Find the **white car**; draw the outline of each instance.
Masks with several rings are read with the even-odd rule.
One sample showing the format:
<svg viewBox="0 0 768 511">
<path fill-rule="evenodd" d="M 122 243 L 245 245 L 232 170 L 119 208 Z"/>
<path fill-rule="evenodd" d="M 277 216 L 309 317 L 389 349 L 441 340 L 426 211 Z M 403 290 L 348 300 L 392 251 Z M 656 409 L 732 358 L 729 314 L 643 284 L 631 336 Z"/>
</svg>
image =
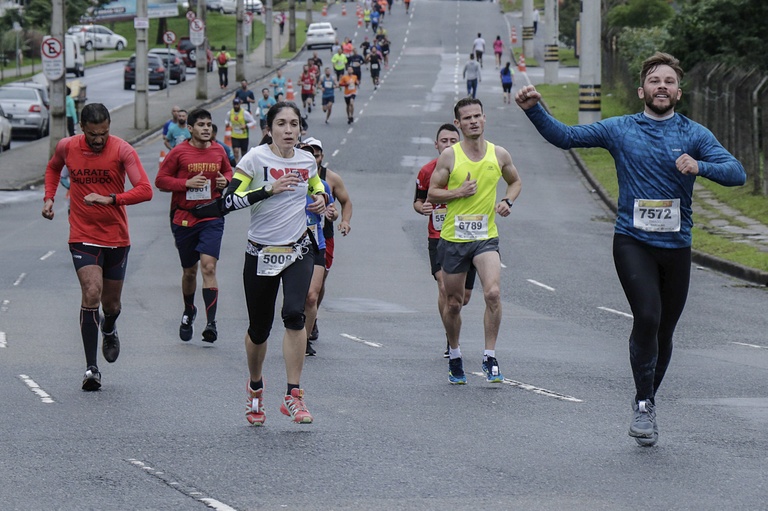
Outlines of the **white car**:
<svg viewBox="0 0 768 511">
<path fill-rule="evenodd" d="M 75 38 L 76 42 L 87 51 L 94 49 L 113 49 L 119 51 L 124 49 L 127 45 L 127 41 L 125 37 L 115 33 L 106 27 L 99 25 L 75 25 L 66 32 Z"/>
<path fill-rule="evenodd" d="M 11 142 L 11 123 L 5 115 L 5 112 L 0 105 L 0 150 L 5 151 L 10 150 Z"/>
<path fill-rule="evenodd" d="M 311 23 L 308 28 L 306 34 L 306 44 L 308 50 L 314 47 L 331 47 L 336 43 L 337 36 L 335 28 L 329 22 L 319 22 L 317 23 Z"/>
<path fill-rule="evenodd" d="M 257 15 L 261 15 L 263 11 L 263 4 L 261 0 L 244 0 L 244 11 L 257 14 Z"/>
</svg>

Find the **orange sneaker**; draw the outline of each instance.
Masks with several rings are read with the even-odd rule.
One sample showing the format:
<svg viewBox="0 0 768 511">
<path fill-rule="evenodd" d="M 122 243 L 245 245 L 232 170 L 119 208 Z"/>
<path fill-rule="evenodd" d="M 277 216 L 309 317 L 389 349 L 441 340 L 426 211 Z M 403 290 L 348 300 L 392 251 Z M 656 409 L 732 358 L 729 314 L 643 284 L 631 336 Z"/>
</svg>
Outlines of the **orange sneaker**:
<svg viewBox="0 0 768 511">
<path fill-rule="evenodd" d="M 251 389 L 250 384 L 250 381 L 247 382 L 247 392 L 246 417 L 251 426 L 260 426 L 264 425 L 265 419 L 265 415 L 262 397 L 263 393 L 263 389 L 255 390 Z"/>
<path fill-rule="evenodd" d="M 301 424 L 309 424 L 313 422 L 313 418 L 307 409 L 303 399 L 304 395 L 303 389 L 292 389 L 290 395 L 284 396 L 284 400 L 280 408 L 281 413 L 285 415 L 290 416 L 293 422 Z"/>
</svg>

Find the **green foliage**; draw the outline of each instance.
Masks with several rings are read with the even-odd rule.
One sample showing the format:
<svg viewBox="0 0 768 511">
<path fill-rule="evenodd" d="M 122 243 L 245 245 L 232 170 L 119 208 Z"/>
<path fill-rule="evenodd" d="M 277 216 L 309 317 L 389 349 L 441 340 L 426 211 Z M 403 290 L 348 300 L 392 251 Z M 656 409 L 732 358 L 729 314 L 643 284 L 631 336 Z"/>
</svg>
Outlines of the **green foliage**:
<svg viewBox="0 0 768 511">
<path fill-rule="evenodd" d="M 668 52 L 678 57 L 685 69 L 689 69 L 699 62 L 714 61 L 760 68 L 768 71 L 768 41 L 765 24 L 768 19 L 768 3 L 764 0 L 698 0 L 684 5 L 678 14 L 669 22 Z"/>
<path fill-rule="evenodd" d="M 49 35 L 51 25 L 52 9 L 51 2 L 47 0 L 30 0 L 30 1 L 24 10 L 24 27 L 33 27 L 37 30 Z"/>
<path fill-rule="evenodd" d="M 581 0 L 564 0 L 559 9 L 559 40 L 569 47 L 574 47 L 576 44 L 576 23 L 579 18 L 581 6 Z"/>
<path fill-rule="evenodd" d="M 611 29 L 618 30 L 625 27 L 644 28 L 658 26 L 674 16 L 674 9 L 664 0 L 629 0 L 626 4 L 618 5 L 610 9 L 606 16 L 606 26 Z"/>
<path fill-rule="evenodd" d="M 643 61 L 657 51 L 660 51 L 665 48 L 665 41 L 668 36 L 667 32 L 664 28 L 658 27 L 650 28 L 624 28 L 619 34 L 617 46 L 620 55 L 627 63 L 631 76 L 639 76 Z"/>
</svg>

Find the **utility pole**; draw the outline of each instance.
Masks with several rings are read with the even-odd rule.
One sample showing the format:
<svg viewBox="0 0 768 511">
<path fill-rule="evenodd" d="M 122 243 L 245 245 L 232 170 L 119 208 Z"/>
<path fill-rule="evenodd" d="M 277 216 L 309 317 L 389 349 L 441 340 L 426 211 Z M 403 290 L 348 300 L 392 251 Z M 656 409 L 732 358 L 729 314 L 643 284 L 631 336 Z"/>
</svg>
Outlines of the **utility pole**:
<svg viewBox="0 0 768 511">
<path fill-rule="evenodd" d="M 579 124 L 589 124 L 599 121 L 601 117 L 601 9 L 600 0 L 582 0 L 581 23 L 581 44 L 579 90 L 579 109 L 578 120 Z"/>
<path fill-rule="evenodd" d="M 202 44 L 196 48 L 196 69 L 197 73 L 196 86 L 196 99 L 203 100 L 208 100 L 207 76 L 208 62 L 208 40 L 207 35 L 205 35 Z M 205 24 L 207 11 L 206 4 L 206 0 L 197 0 L 197 17 Z M 203 33 L 207 34 L 207 26 Z"/>
<path fill-rule="evenodd" d="M 273 17 L 273 0 L 267 0 L 266 4 L 265 19 L 265 67 L 270 68 L 273 66 L 273 46 L 274 42 L 273 39 L 272 21 Z"/>
<path fill-rule="evenodd" d="M 523 0 L 523 17 L 522 21 L 523 25 L 522 29 L 523 43 L 522 51 L 526 59 L 532 59 L 534 56 L 534 38 L 533 15 L 533 0 Z"/>
<path fill-rule="evenodd" d="M 49 156 L 53 155 L 56 146 L 61 139 L 68 136 L 66 128 L 66 108 L 65 104 L 66 90 L 66 69 L 60 77 L 54 80 L 50 81 L 50 123 Z M 64 0 L 52 0 L 52 13 L 51 36 L 64 44 Z M 64 45 L 64 52 L 66 52 L 66 45 Z"/>
<path fill-rule="evenodd" d="M 296 41 L 296 9 L 295 0 L 288 0 L 289 10 L 289 52 L 296 52 L 297 48 Z"/>
<path fill-rule="evenodd" d="M 559 25 L 558 2 L 555 0 L 545 0 L 545 62 L 544 66 L 545 78 L 545 83 L 550 84 L 556 84 L 558 80 L 559 56 L 559 44 L 558 40 L 559 32 Z"/>
<path fill-rule="evenodd" d="M 136 28 L 135 88 L 135 94 L 134 113 L 135 117 L 134 126 L 137 129 L 149 129 L 148 106 L 148 39 L 148 28 Z M 137 19 L 148 19 L 148 0 L 137 0 Z"/>
<path fill-rule="evenodd" d="M 313 14 L 313 0 L 306 0 L 306 10 L 307 8 L 305 19 L 305 23 L 307 27 L 313 22 L 312 16 Z"/>
<path fill-rule="evenodd" d="M 246 36 L 244 26 L 244 20 L 245 16 L 244 9 L 244 0 L 237 0 L 236 5 L 236 81 L 240 82 L 245 79 L 245 56 Z"/>
</svg>

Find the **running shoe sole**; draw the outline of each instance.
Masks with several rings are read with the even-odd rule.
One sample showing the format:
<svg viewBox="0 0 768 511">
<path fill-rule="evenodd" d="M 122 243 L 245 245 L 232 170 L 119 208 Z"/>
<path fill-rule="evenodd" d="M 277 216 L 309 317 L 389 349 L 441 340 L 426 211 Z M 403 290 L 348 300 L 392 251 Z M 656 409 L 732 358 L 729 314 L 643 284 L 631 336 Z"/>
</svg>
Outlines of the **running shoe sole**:
<svg viewBox="0 0 768 511">
<path fill-rule="evenodd" d="M 211 343 L 215 342 L 217 339 L 217 331 L 216 326 L 209 323 L 206 327 L 202 333 L 202 337 L 203 341 Z"/>
<path fill-rule="evenodd" d="M 467 383 L 467 380 L 465 375 L 460 377 L 456 377 L 452 375 L 449 371 L 449 381 L 451 384 L 458 385 L 463 385 Z"/>
<path fill-rule="evenodd" d="M 193 324 L 197 314 L 197 310 L 195 307 L 193 314 L 189 318 L 189 322 L 186 326 L 183 320 L 187 313 L 183 313 L 182 320 L 179 329 L 179 336 L 181 340 L 186 342 L 191 340 L 193 335 Z"/>
<path fill-rule="evenodd" d="M 82 391 L 96 391 L 100 390 L 101 386 L 101 375 L 99 371 L 94 372 L 89 369 L 85 373 L 82 384 Z"/>
<path fill-rule="evenodd" d="M 499 372 L 497 375 L 493 375 L 489 369 L 487 368 L 485 364 L 482 364 L 482 370 L 486 377 L 486 381 L 489 383 L 503 383 L 504 379 L 503 375 Z"/>
</svg>

